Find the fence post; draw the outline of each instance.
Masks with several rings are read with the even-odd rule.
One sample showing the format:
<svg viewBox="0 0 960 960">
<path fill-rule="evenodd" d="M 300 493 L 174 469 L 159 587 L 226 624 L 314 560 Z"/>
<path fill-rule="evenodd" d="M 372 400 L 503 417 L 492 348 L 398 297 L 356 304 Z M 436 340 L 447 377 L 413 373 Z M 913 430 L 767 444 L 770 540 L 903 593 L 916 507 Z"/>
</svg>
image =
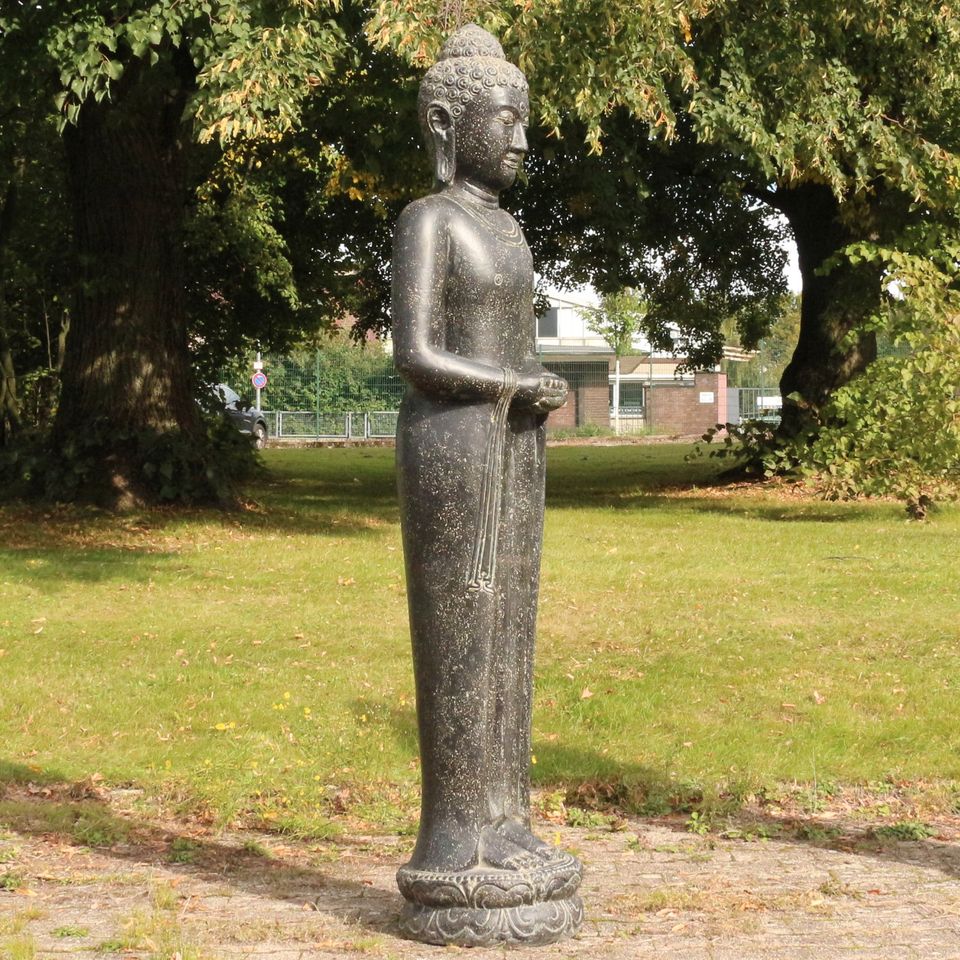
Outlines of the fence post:
<svg viewBox="0 0 960 960">
<path fill-rule="evenodd" d="M 318 347 L 315 350 L 315 422 L 318 439 L 320 432 L 320 351 Z"/>
</svg>

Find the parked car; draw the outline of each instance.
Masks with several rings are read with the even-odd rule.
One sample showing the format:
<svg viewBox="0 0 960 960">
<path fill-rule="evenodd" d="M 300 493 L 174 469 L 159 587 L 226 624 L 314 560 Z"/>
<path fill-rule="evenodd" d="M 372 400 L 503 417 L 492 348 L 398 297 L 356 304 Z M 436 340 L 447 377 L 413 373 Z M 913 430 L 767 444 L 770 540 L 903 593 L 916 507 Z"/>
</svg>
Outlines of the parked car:
<svg viewBox="0 0 960 960">
<path fill-rule="evenodd" d="M 215 397 L 222 405 L 225 413 L 241 432 L 252 436 L 254 444 L 257 449 L 263 449 L 268 436 L 267 422 L 261 410 L 245 405 L 241 397 L 229 386 L 221 383 L 216 385 L 213 390 Z"/>
</svg>

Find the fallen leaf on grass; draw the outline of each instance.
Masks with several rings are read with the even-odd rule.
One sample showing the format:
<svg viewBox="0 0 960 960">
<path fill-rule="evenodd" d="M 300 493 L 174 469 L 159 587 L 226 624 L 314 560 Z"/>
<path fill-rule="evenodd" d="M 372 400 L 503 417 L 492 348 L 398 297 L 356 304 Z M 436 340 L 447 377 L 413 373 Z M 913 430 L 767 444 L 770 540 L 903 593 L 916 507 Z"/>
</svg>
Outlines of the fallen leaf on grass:
<svg viewBox="0 0 960 960">
<path fill-rule="evenodd" d="M 593 692 L 586 686 L 581 692 L 580 699 L 588 699 L 593 696 Z"/>
</svg>

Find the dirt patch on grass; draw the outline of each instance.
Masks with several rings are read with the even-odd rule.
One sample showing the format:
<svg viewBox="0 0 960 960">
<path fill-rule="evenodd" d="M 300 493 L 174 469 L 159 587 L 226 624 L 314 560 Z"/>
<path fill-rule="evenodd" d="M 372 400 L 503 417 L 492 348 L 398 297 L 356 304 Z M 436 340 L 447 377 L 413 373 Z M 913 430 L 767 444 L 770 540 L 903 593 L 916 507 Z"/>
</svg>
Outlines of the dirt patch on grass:
<svg viewBox="0 0 960 960">
<path fill-rule="evenodd" d="M 20 786 L 7 788 L 0 844 L 0 952 L 14 958 L 68 953 L 76 957 L 227 958 L 269 957 L 274 960 L 363 956 L 409 960 L 441 956 L 441 950 L 401 940 L 395 924 L 401 901 L 394 882 L 395 869 L 409 856 L 411 837 L 350 835 L 323 842 L 297 842 L 275 834 L 230 830 L 149 816 L 131 791 L 72 796 L 69 792 Z M 955 817 L 920 825 L 881 823 L 842 803 L 806 816 L 785 808 L 780 829 L 760 828 L 748 810 L 739 820 L 706 828 L 684 817 L 592 819 L 586 827 L 540 822 L 541 834 L 581 856 L 587 869 L 583 892 L 588 918 L 579 937 L 562 944 L 529 949 L 524 956 L 623 960 L 675 956 L 693 960 L 805 960 L 809 958 L 955 958 L 960 956 L 960 848 Z M 64 806 L 81 804 L 88 845 L 80 843 Z M 471 960 L 502 958 L 504 949 L 470 950 Z M 86 805 L 98 799 L 104 808 L 93 826 Z"/>
</svg>

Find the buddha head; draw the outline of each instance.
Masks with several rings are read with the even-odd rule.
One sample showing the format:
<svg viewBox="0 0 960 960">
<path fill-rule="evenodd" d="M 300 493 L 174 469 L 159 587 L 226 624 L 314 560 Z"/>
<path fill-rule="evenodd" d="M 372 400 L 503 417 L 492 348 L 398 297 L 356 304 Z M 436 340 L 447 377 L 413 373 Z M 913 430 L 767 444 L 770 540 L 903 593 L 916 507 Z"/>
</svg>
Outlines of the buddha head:
<svg viewBox="0 0 960 960">
<path fill-rule="evenodd" d="M 474 24 L 469 24 L 456 31 L 446 42 L 437 61 L 427 72 L 420 86 L 418 112 L 425 137 L 434 150 L 436 177 L 442 184 L 449 184 L 457 177 L 496 193 L 513 184 L 527 148 L 525 130 L 529 119 L 528 88 L 526 79 L 519 69 L 505 59 L 501 45 L 491 34 Z"/>
</svg>

